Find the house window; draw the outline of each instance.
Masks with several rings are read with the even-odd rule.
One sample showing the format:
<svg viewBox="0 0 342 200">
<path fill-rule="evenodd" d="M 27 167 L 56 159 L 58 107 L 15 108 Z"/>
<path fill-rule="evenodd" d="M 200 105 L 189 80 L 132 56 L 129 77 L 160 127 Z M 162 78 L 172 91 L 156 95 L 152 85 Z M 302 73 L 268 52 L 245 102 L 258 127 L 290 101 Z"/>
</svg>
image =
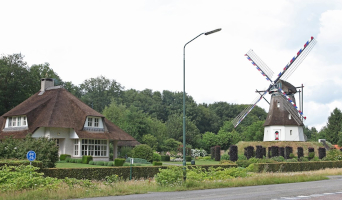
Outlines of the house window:
<svg viewBox="0 0 342 200">
<path fill-rule="evenodd" d="M 94 127 L 98 127 L 99 125 L 99 118 L 94 118 Z"/>
<path fill-rule="evenodd" d="M 11 117 L 8 117 L 7 122 L 8 120 L 7 126 L 10 127 L 16 127 L 27 126 L 27 117 L 25 116 L 15 116 Z"/>
<path fill-rule="evenodd" d="M 88 117 L 87 120 L 88 120 L 87 123 L 88 127 L 99 127 L 100 118 L 98 117 Z"/>
<path fill-rule="evenodd" d="M 79 155 L 79 141 L 80 140 L 76 139 L 74 141 L 74 154 L 75 156 Z"/>
<path fill-rule="evenodd" d="M 56 146 L 59 147 L 60 143 L 59 139 L 56 139 Z"/>
<path fill-rule="evenodd" d="M 94 118 L 88 117 L 88 127 L 92 127 L 92 119 Z"/>
<path fill-rule="evenodd" d="M 90 155 L 95 157 L 106 156 L 107 156 L 107 140 L 100 140 L 86 139 L 82 139 L 82 156 L 85 155 Z"/>
</svg>

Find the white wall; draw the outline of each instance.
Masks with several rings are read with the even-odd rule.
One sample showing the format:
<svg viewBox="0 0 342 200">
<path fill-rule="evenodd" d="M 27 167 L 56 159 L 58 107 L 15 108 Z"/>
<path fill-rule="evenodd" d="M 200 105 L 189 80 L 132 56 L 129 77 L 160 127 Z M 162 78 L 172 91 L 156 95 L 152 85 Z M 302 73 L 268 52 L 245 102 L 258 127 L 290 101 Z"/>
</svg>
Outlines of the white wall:
<svg viewBox="0 0 342 200">
<path fill-rule="evenodd" d="M 264 129 L 264 141 L 305 141 L 304 136 L 303 127 L 301 126 L 266 126 Z M 275 140 L 275 131 L 278 131 L 279 133 L 279 140 Z M 292 135 L 291 133 L 292 130 Z"/>
</svg>

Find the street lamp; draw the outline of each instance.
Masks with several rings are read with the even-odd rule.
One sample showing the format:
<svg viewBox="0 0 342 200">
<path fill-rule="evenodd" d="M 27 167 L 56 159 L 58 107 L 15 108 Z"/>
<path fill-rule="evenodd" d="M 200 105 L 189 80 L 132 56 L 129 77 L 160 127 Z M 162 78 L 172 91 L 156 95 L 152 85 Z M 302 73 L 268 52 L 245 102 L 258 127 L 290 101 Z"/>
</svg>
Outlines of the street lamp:
<svg viewBox="0 0 342 200">
<path fill-rule="evenodd" d="M 215 33 L 221 31 L 221 28 L 210 31 L 202 33 L 197 36 L 188 42 L 184 45 L 183 54 L 183 176 L 184 182 L 186 179 L 186 153 L 185 149 L 186 145 L 186 139 L 185 122 L 185 48 L 187 44 L 188 44 L 200 36 L 204 34 L 205 35 L 209 35 L 213 33 Z"/>
</svg>

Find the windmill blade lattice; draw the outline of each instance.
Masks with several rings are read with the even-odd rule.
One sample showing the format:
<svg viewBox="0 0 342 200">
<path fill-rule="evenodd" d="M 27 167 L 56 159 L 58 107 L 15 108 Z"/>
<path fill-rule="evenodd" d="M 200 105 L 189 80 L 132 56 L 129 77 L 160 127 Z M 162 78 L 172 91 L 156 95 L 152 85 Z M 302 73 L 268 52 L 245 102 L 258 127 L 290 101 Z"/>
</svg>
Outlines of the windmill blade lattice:
<svg viewBox="0 0 342 200">
<path fill-rule="evenodd" d="M 285 80 L 296 70 L 300 63 L 304 62 L 303 61 L 310 52 L 317 42 L 314 37 L 311 37 L 310 40 L 305 43 L 303 48 L 298 51 L 296 56 L 293 57 L 288 64 L 284 67 L 283 71 L 278 74 L 278 78 L 273 82 L 277 82 L 280 78 L 283 80 Z"/>
<path fill-rule="evenodd" d="M 255 54 L 253 50 L 249 50 L 245 55 L 245 57 L 246 55 L 248 60 L 252 61 L 252 64 L 257 67 L 257 68 L 262 74 L 263 75 L 270 79 L 271 79 L 274 73 L 259 57 Z"/>
<path fill-rule="evenodd" d="M 290 69 L 285 72 L 282 73 L 281 79 L 283 80 L 287 80 L 298 67 L 310 52 L 317 42 L 313 37 L 312 37 L 311 41 L 309 41 L 305 44 L 303 49 L 301 49 L 298 51 L 296 59 L 293 61 L 291 65 Z M 279 73 L 278 77 L 280 75 Z"/>
<path fill-rule="evenodd" d="M 258 95 L 252 102 L 252 103 L 247 106 L 238 116 L 231 121 L 235 128 L 236 127 L 241 123 L 241 122 L 251 111 L 256 105 L 263 97 L 263 96 L 267 94 L 267 91 L 265 91 L 262 95 Z"/>
</svg>

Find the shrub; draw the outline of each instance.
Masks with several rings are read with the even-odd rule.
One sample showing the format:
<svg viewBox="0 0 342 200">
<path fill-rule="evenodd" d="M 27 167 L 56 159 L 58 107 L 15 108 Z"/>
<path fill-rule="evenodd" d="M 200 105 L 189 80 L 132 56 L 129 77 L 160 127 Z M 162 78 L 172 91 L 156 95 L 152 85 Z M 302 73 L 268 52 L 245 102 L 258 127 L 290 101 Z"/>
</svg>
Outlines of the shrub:
<svg viewBox="0 0 342 200">
<path fill-rule="evenodd" d="M 247 160 L 247 157 L 245 155 L 239 154 L 238 156 L 238 160 Z"/>
<path fill-rule="evenodd" d="M 162 166 L 162 162 L 154 161 L 153 162 L 153 166 Z"/>
<path fill-rule="evenodd" d="M 256 148 L 256 158 L 261 158 L 259 159 L 263 158 L 263 147 L 259 145 L 257 145 Z"/>
<path fill-rule="evenodd" d="M 326 149 L 323 147 L 319 147 L 318 151 L 319 155 L 319 159 L 321 159 L 325 157 L 326 157 Z"/>
<path fill-rule="evenodd" d="M 170 161 L 170 156 L 164 155 L 165 156 L 161 156 L 161 161 Z"/>
<path fill-rule="evenodd" d="M 120 156 L 118 157 L 122 158 L 126 158 L 126 156 L 128 157 L 132 157 L 133 155 L 133 149 L 134 148 L 130 147 L 124 146 L 126 147 L 121 147 L 120 150 Z"/>
<path fill-rule="evenodd" d="M 315 155 L 314 150 L 314 148 L 310 147 L 308 149 L 308 156 L 309 160 L 313 159 Z"/>
<path fill-rule="evenodd" d="M 89 164 L 89 161 L 93 160 L 93 157 L 91 156 L 82 156 L 82 163 L 85 164 Z"/>
<path fill-rule="evenodd" d="M 277 146 L 271 146 L 271 155 L 272 153 L 271 157 L 275 157 L 279 156 L 279 147 Z"/>
<path fill-rule="evenodd" d="M 253 157 L 254 151 L 254 147 L 252 146 L 247 146 L 246 149 L 246 155 L 247 159 L 251 159 L 249 158 Z"/>
<path fill-rule="evenodd" d="M 43 168 L 55 168 L 56 163 L 59 159 L 58 152 L 58 148 L 54 139 L 50 139 L 43 137 L 37 138 L 31 138 L 32 134 L 28 134 L 24 140 L 13 139 L 12 137 L 4 139 L 0 144 L 0 159 L 27 159 L 26 155 L 28 151 L 35 151 L 36 155 L 36 160 L 43 162 Z"/>
<path fill-rule="evenodd" d="M 291 159 L 295 158 L 294 154 L 292 153 L 290 153 L 289 156 Z"/>
<path fill-rule="evenodd" d="M 120 158 L 116 158 L 114 161 L 114 165 L 117 166 L 123 166 L 124 162 L 125 164 L 125 159 Z"/>
<path fill-rule="evenodd" d="M 293 153 L 293 148 L 289 146 L 286 146 L 285 149 L 285 154 L 284 158 L 287 159 L 291 158 L 290 157 L 290 154 Z"/>
<path fill-rule="evenodd" d="M 106 176 L 105 179 L 105 181 L 109 183 L 114 183 L 119 181 L 120 179 L 118 175 L 114 174 L 110 176 Z"/>
<path fill-rule="evenodd" d="M 283 147 L 279 147 L 279 156 L 285 157 L 285 148 Z"/>
<path fill-rule="evenodd" d="M 238 160 L 238 147 L 235 145 L 231 145 L 229 151 L 229 156 L 231 161 L 235 161 L 234 162 Z"/>
<path fill-rule="evenodd" d="M 104 161 L 96 161 L 95 164 L 96 165 L 104 166 Z"/>
<path fill-rule="evenodd" d="M 162 186 L 175 186 L 182 185 L 183 181 L 182 179 L 183 175 L 183 171 L 181 167 L 171 166 L 166 169 L 159 169 L 159 173 L 155 176 L 155 179 L 158 184 Z"/>
<path fill-rule="evenodd" d="M 157 153 L 153 153 L 153 161 L 161 161 L 161 155 Z"/>
<path fill-rule="evenodd" d="M 69 158 L 67 157 L 71 158 L 71 155 L 67 154 L 61 154 L 60 157 L 60 161 L 63 161 L 67 159 L 65 158 Z"/>
<path fill-rule="evenodd" d="M 215 161 L 220 161 L 221 155 L 220 156 L 221 151 L 221 147 L 219 146 L 215 146 Z"/>
<path fill-rule="evenodd" d="M 336 149 L 333 149 L 329 150 L 326 156 L 326 159 L 324 160 L 331 161 L 335 161 L 342 160 L 342 152 Z"/>
<path fill-rule="evenodd" d="M 229 160 L 230 158 L 228 154 L 224 154 L 221 156 L 221 160 Z"/>
<path fill-rule="evenodd" d="M 77 163 L 83 163 L 82 160 L 83 159 L 77 159 L 77 161 L 76 159 Z"/>
<path fill-rule="evenodd" d="M 263 146 L 262 151 L 263 157 L 266 157 L 266 148 L 264 147 Z"/>
<path fill-rule="evenodd" d="M 110 161 L 112 162 L 108 162 L 107 166 L 114 166 L 114 162 Z"/>
<path fill-rule="evenodd" d="M 249 160 L 237 160 L 236 163 L 238 166 L 239 167 L 243 167 L 244 168 L 248 167 L 251 163 Z"/>
<path fill-rule="evenodd" d="M 297 151 L 298 159 L 301 159 L 299 158 L 304 157 L 304 152 L 302 147 L 297 147 Z"/>
<path fill-rule="evenodd" d="M 94 161 L 89 161 L 90 166 L 91 165 L 95 165 Z"/>
<path fill-rule="evenodd" d="M 186 156 L 186 162 L 190 162 L 192 159 L 192 157 L 190 156 Z"/>
<path fill-rule="evenodd" d="M 271 147 L 268 147 L 268 155 L 267 153 L 268 156 L 266 157 L 271 158 L 272 154 L 272 152 L 270 151 L 272 151 Z"/>
<path fill-rule="evenodd" d="M 137 146 L 132 150 L 134 150 L 133 157 L 136 158 L 141 158 L 146 160 L 150 162 L 151 160 L 152 162 L 153 156 L 153 152 L 152 148 L 145 144 L 142 144 Z"/>
<path fill-rule="evenodd" d="M 70 162 L 71 158 L 70 157 L 66 157 L 65 161 L 68 162 Z"/>
<path fill-rule="evenodd" d="M 275 156 L 277 157 L 272 157 L 272 159 L 278 162 L 284 162 L 285 158 L 284 160 L 284 157 L 280 156 Z"/>
<path fill-rule="evenodd" d="M 211 147 L 210 151 L 211 159 L 215 159 L 215 147 Z"/>
</svg>

